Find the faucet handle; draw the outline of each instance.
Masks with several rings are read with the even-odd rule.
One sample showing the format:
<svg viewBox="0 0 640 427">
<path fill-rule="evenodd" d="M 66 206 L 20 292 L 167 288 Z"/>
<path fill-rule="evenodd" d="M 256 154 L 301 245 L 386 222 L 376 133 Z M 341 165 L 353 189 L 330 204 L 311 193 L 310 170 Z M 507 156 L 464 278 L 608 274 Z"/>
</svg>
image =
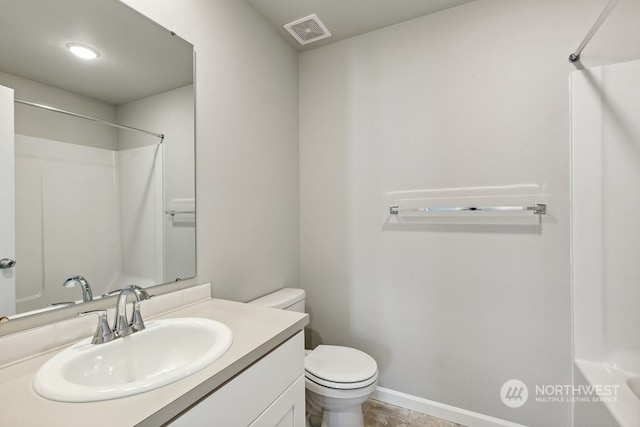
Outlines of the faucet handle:
<svg viewBox="0 0 640 427">
<path fill-rule="evenodd" d="M 145 329 L 145 327 L 142 316 L 140 310 L 140 305 L 148 299 L 143 300 L 134 302 L 133 309 L 132 318 L 130 326 L 132 332 L 140 331 Z"/>
<path fill-rule="evenodd" d="M 131 326 L 132 332 L 140 331 L 145 329 L 145 327 L 140 310 L 140 307 L 143 302 L 149 300 L 154 296 L 148 293 L 145 289 L 135 286 L 134 289 L 137 299 L 134 303 L 132 317 Z"/>
<path fill-rule="evenodd" d="M 107 314 L 107 310 L 92 310 L 94 311 L 81 312 L 78 316 L 85 316 L 95 314 L 97 314 L 99 318 L 98 321 L 98 325 L 92 339 L 91 344 L 100 344 L 110 342 L 116 338 L 114 333 L 110 327 L 108 321 Z"/>
</svg>

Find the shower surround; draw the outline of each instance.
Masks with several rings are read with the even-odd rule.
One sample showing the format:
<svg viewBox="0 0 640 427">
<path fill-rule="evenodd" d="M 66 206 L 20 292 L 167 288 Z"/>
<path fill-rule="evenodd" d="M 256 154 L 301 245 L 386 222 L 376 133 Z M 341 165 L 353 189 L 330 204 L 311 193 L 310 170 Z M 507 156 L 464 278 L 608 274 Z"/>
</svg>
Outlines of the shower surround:
<svg viewBox="0 0 640 427">
<path fill-rule="evenodd" d="M 637 114 L 640 108 L 640 61 L 626 63 L 574 72 L 572 76 L 572 238 L 573 261 L 575 386 L 595 386 L 598 396 L 574 396 L 587 398 L 575 402 L 576 425 L 601 427 L 607 425 L 640 426 L 640 270 L 640 224 L 636 224 L 637 214 L 640 210 L 640 121 Z"/>
</svg>

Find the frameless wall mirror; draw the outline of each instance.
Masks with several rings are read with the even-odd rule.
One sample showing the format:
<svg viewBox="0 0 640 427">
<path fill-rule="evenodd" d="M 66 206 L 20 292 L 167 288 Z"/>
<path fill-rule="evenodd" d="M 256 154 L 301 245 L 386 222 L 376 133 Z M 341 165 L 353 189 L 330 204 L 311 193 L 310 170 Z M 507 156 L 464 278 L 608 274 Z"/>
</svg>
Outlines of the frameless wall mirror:
<svg viewBox="0 0 640 427">
<path fill-rule="evenodd" d="M 148 287 L 195 277 L 194 93 L 193 70 L 194 58 L 192 45 L 117 0 L 0 0 L 0 85 L 13 89 L 14 97 L 15 203 L 15 266 L 11 268 L 15 290 L 15 301 L 0 301 L 0 317 L 14 318 L 79 303 L 113 293 L 130 283 Z M 75 56 L 72 51 L 79 45 L 89 48 L 90 59 Z M 92 296 L 84 290 L 89 285 Z"/>
</svg>

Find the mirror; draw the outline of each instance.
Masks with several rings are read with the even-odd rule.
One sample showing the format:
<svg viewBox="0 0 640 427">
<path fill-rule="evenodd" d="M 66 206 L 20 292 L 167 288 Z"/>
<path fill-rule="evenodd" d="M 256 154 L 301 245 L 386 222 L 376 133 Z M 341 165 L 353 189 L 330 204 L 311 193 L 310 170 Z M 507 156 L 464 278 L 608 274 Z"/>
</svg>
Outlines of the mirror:
<svg viewBox="0 0 640 427">
<path fill-rule="evenodd" d="M 98 119 L 92 120 L 19 102 L 15 102 L 16 256 L 15 276 L 16 290 L 16 313 L 0 313 L 9 318 L 84 302 L 80 281 L 64 282 L 70 277 L 81 276 L 89 283 L 94 298 L 115 292 L 127 284 L 150 286 L 195 277 L 195 207 L 193 46 L 117 0 L 0 0 L 0 27 L 5 36 L 0 38 L 0 85 L 14 89 L 15 98 Z M 96 60 L 86 60 L 73 56 L 68 49 L 69 43 L 81 43 L 99 51 Z M 114 127 L 104 122 L 121 124 L 126 128 Z"/>
</svg>

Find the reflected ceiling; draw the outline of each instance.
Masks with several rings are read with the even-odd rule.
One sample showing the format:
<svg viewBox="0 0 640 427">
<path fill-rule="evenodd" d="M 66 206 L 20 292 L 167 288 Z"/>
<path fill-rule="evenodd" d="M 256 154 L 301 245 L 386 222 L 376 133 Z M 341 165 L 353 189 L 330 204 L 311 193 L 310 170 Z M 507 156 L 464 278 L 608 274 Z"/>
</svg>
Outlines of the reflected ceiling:
<svg viewBox="0 0 640 427">
<path fill-rule="evenodd" d="M 4 33 L 12 36 L 0 38 L 0 58 L 12 58 L 12 61 L 0 61 L 0 71 L 43 83 L 115 105 L 190 84 L 193 78 L 191 49 L 184 49 L 185 41 L 169 32 L 158 34 L 158 25 L 136 13 L 122 14 L 123 3 L 115 1 L 93 0 L 61 0 L 54 2 L 43 0 L 0 0 L 0 27 Z M 92 46 L 102 54 L 97 60 L 84 61 L 71 55 L 65 46 L 70 41 Z M 142 41 L 145 49 L 136 48 L 139 44 L 130 41 Z"/>
</svg>

